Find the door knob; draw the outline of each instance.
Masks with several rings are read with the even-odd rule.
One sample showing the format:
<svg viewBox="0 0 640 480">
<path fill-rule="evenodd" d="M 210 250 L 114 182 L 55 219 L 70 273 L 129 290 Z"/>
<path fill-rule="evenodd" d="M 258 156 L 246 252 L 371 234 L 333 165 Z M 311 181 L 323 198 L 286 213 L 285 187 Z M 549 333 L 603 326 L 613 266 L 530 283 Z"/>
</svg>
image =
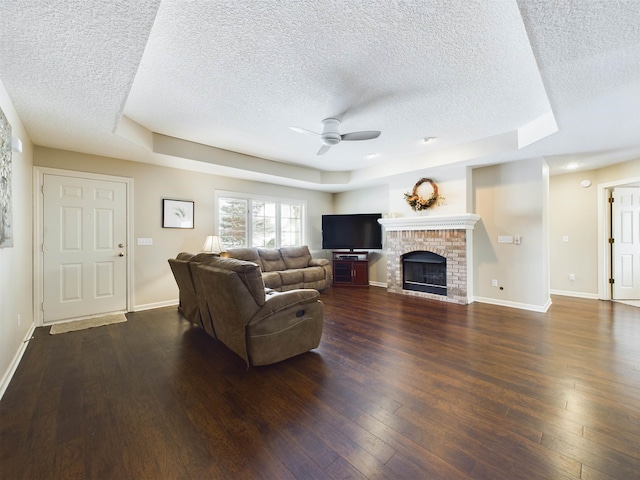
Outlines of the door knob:
<svg viewBox="0 0 640 480">
<path fill-rule="evenodd" d="M 124 257 L 124 253 L 121 252 L 117 255 L 120 257 Z"/>
<path fill-rule="evenodd" d="M 124 248 L 124 244 L 121 243 L 119 244 L 118 245 L 119 248 Z"/>
</svg>

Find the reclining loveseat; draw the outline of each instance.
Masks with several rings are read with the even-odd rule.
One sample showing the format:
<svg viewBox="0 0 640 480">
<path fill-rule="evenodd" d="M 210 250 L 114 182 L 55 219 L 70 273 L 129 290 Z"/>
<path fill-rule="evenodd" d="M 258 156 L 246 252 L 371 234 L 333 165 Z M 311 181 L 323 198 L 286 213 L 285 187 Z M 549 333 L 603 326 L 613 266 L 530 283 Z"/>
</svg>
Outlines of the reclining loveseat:
<svg viewBox="0 0 640 480">
<path fill-rule="evenodd" d="M 266 289 L 259 266 L 252 262 L 201 254 L 189 258 L 187 254 L 181 254 L 179 259 L 170 259 L 169 262 L 179 285 L 182 311 L 190 313 L 190 321 L 200 326 L 210 335 L 220 341 L 244 360 L 248 367 L 275 363 L 306 352 L 317 347 L 321 339 L 323 324 L 323 305 L 319 298 L 319 291 L 312 289 L 296 289 L 282 292 Z M 185 265 L 190 273 L 191 285 L 187 285 L 187 294 L 183 295 L 181 282 L 186 284 Z"/>
</svg>

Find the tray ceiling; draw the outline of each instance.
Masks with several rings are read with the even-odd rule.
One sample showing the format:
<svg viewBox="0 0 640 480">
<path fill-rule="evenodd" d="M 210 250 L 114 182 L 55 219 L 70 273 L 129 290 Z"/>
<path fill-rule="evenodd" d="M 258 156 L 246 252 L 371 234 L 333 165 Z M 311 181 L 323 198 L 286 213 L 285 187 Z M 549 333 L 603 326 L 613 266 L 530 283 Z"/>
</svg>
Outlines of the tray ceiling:
<svg viewBox="0 0 640 480">
<path fill-rule="evenodd" d="M 216 172 L 234 176 L 339 191 L 397 174 L 454 163 L 481 164 L 544 156 L 554 169 L 577 159 L 589 168 L 640 157 L 640 1 L 603 2 L 553 1 L 463 1 L 427 0 L 418 2 L 294 1 L 283 2 L 142 0 L 134 2 L 70 1 L 55 0 L 46 2 L 1 1 L 0 76 L 34 143 L 38 145 Z M 340 118 L 340 131 L 381 130 L 379 139 L 339 143 L 323 156 L 315 155 L 321 145 L 318 137 L 293 132 L 290 125 L 320 132 L 323 118 Z"/>
</svg>

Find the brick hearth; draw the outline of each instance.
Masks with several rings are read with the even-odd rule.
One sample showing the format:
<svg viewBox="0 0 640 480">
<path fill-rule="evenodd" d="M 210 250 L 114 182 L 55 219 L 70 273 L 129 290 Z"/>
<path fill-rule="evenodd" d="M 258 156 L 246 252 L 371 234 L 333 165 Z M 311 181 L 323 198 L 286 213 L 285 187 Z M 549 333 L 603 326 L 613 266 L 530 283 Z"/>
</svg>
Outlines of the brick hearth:
<svg viewBox="0 0 640 480">
<path fill-rule="evenodd" d="M 472 280 L 473 276 L 472 247 L 472 229 L 480 217 L 474 214 L 461 214 L 461 215 L 390 218 L 378 220 L 385 229 L 385 240 L 387 259 L 387 288 L 389 292 L 411 295 L 462 304 L 469 304 L 472 300 Z M 412 251 L 429 251 L 445 257 L 447 262 L 447 292 L 446 296 L 403 289 L 401 256 Z"/>
</svg>

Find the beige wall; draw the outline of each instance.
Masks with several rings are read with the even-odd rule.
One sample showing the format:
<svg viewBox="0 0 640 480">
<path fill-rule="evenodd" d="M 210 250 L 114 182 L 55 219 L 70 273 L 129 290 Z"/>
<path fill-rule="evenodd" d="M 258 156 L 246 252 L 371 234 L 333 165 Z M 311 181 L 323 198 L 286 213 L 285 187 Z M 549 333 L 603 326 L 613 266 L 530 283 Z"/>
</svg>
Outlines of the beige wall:
<svg viewBox="0 0 640 480">
<path fill-rule="evenodd" d="M 614 183 L 623 183 L 629 179 L 640 179 L 640 158 L 633 160 L 613 165 L 609 167 L 599 169 L 595 171 L 596 174 L 597 184 Z"/>
<path fill-rule="evenodd" d="M 136 309 L 149 308 L 177 301 L 178 290 L 166 260 L 182 251 L 200 251 L 206 235 L 214 233 L 215 211 L 215 191 L 223 190 L 307 201 L 308 222 L 306 234 L 307 242 L 315 256 L 321 256 L 321 215 L 333 209 L 332 194 L 279 186 L 181 170 L 147 164 L 39 147 L 35 148 L 34 165 L 44 167 L 128 177 L 133 179 L 134 224 L 133 228 L 134 278 L 134 301 Z M 195 202 L 194 229 L 163 229 L 161 223 L 162 198 L 190 200 Z M 136 246 L 136 238 L 153 238 L 153 246 Z"/>
<path fill-rule="evenodd" d="M 550 201 L 553 206 L 550 215 L 550 231 L 551 289 L 556 293 L 580 293 L 586 296 L 597 296 L 597 244 L 598 240 L 597 229 L 597 183 L 595 171 L 590 171 L 554 176 L 550 178 Z M 592 184 L 589 188 L 580 187 L 580 182 L 585 179 L 591 180 Z M 575 274 L 575 280 L 568 279 L 570 274 Z"/>
<path fill-rule="evenodd" d="M 473 174 L 473 197 L 474 212 L 482 217 L 476 226 L 473 234 L 474 250 L 474 296 L 477 300 L 542 311 L 548 307 L 550 299 L 549 293 L 548 212 L 548 169 L 543 159 L 534 159 L 474 169 Z M 521 235 L 521 244 L 507 243 L 498 243 L 498 236 Z M 497 288 L 491 285 L 493 278 L 499 282 Z"/>
<path fill-rule="evenodd" d="M 12 127 L 12 136 L 20 138 L 23 144 L 23 153 L 12 152 L 12 173 L 13 247 L 0 249 L 0 398 L 4 392 L 11 374 L 17 365 L 19 356 L 26 344 L 23 343 L 34 324 L 33 315 L 32 286 L 33 281 L 32 274 L 32 164 L 33 150 L 31 142 L 1 81 L 0 84 L 0 106 Z M 21 318 L 18 325 L 18 314 Z"/>
<path fill-rule="evenodd" d="M 592 298 L 598 298 L 598 243 L 603 241 L 601 232 L 598 231 L 598 210 L 607 207 L 598 205 L 598 189 L 600 184 L 623 183 L 629 179 L 640 179 L 640 158 L 600 169 L 557 175 L 550 178 L 550 235 L 549 240 L 551 264 L 551 288 L 553 293 Z M 579 184 L 584 180 L 589 180 L 592 184 L 587 189 Z M 575 280 L 568 279 L 570 274 L 575 274 Z M 562 240 L 566 235 L 568 242 Z"/>
<path fill-rule="evenodd" d="M 415 184 L 423 177 L 431 178 L 437 184 L 439 191 L 443 198 L 439 204 L 429 209 L 427 215 L 442 215 L 462 213 L 468 213 L 467 167 L 461 166 L 450 166 L 446 168 L 436 168 L 429 170 L 400 175 L 388 179 L 386 184 L 336 194 L 334 198 L 335 213 L 381 213 L 385 215 L 404 216 L 414 216 L 424 214 L 412 211 L 404 199 L 404 193 L 412 191 Z M 387 282 L 387 262 L 386 253 L 383 246 L 383 250 L 372 252 L 370 256 L 370 284 L 385 286 Z"/>
<path fill-rule="evenodd" d="M 389 211 L 403 217 L 420 215 L 413 211 L 406 202 L 404 196 L 404 192 L 411 192 L 415 184 L 423 177 L 430 178 L 437 184 L 439 193 L 442 197 L 438 204 L 430 208 L 426 214 L 431 215 L 441 215 L 469 213 L 469 203 L 467 197 L 467 177 L 468 169 L 464 166 L 455 165 L 446 167 L 440 167 L 424 171 L 398 176 L 390 180 L 389 195 Z"/>
<path fill-rule="evenodd" d="M 334 199 L 334 210 L 337 214 L 372 213 L 381 213 L 384 217 L 389 211 L 389 185 L 379 185 L 373 187 L 335 194 Z M 386 253 L 382 250 L 370 251 L 369 260 L 369 282 L 374 285 L 386 286 L 387 277 Z"/>
</svg>

